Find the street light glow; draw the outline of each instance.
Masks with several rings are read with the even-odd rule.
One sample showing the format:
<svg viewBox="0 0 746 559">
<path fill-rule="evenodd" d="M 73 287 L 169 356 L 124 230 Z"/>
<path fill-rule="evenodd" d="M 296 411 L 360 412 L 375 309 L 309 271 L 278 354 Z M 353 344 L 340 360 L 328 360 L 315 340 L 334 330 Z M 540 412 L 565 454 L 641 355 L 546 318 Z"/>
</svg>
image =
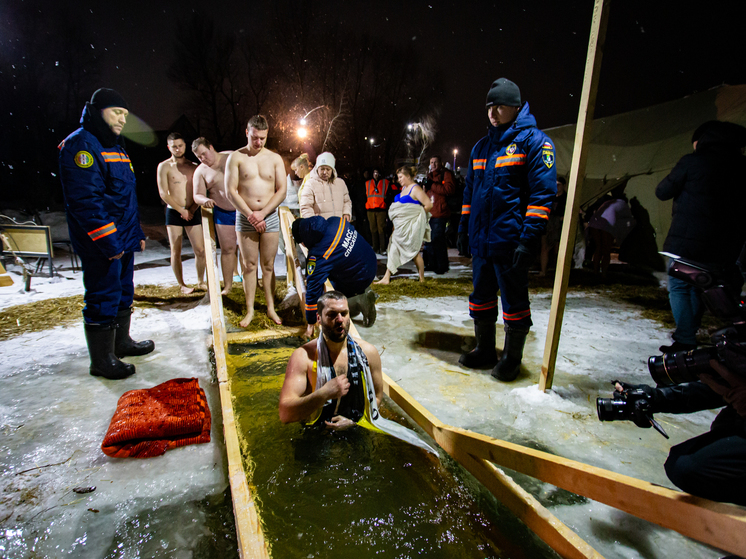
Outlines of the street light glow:
<svg viewBox="0 0 746 559">
<path fill-rule="evenodd" d="M 303 126 L 305 126 L 307 123 L 307 121 L 305 117 L 302 117 L 299 121 L 299 123 Z"/>
<path fill-rule="evenodd" d="M 369 141 L 371 145 L 373 145 L 375 141 L 374 138 L 370 138 Z"/>
<path fill-rule="evenodd" d="M 458 149 L 454 149 L 453 152 L 454 156 L 458 153 Z"/>
<path fill-rule="evenodd" d="M 304 128 L 302 127 L 298 129 L 297 134 L 299 138 L 304 139 L 307 135 L 307 130 Z"/>
</svg>

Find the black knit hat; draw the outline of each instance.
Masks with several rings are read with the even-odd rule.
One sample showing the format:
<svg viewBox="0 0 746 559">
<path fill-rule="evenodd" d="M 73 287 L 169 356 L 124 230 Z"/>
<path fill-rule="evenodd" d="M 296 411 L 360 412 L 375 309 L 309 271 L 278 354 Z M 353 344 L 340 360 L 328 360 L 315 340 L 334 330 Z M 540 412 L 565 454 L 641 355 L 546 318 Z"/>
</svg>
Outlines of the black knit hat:
<svg viewBox="0 0 746 559">
<path fill-rule="evenodd" d="M 295 220 L 294 220 L 292 224 L 291 229 L 292 235 L 296 242 L 301 242 L 300 235 L 300 231 L 301 223 L 303 220 L 303 218 L 299 218 Z"/>
<path fill-rule="evenodd" d="M 119 93 L 112 89 L 105 88 L 97 89 L 92 96 L 90 103 L 96 108 L 100 110 L 112 107 L 120 107 L 129 110 L 127 103 Z"/>
<path fill-rule="evenodd" d="M 487 108 L 498 105 L 502 105 L 514 107 L 519 107 L 522 105 L 521 100 L 520 91 L 517 85 L 513 82 L 505 78 L 499 78 L 493 82 L 491 87 L 487 94 L 486 105 Z"/>
</svg>

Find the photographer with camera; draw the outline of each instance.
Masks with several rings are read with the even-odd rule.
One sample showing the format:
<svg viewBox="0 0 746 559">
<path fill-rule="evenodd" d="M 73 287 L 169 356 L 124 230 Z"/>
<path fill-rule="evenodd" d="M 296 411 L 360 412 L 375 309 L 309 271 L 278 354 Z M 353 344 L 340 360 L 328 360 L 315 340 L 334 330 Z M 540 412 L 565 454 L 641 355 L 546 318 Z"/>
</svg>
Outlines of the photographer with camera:
<svg viewBox="0 0 746 559">
<path fill-rule="evenodd" d="M 673 258 L 668 272 L 672 277 L 693 288 L 714 316 L 728 325 L 712 335 L 712 346 L 649 357 L 648 368 L 657 388 L 645 385 L 630 385 L 617 381 L 612 381 L 616 389 L 612 399 L 597 398 L 597 410 L 600 421 L 631 420 L 639 427 L 653 427 L 667 438 L 667 434 L 652 416 L 656 413 L 691 413 L 725 406 L 712 424 L 710 431 L 672 447 L 665 465 L 666 474 L 675 485 L 684 491 L 700 497 L 746 506 L 746 309 L 728 288 L 728 277 L 719 270 L 694 262 Z"/>
<path fill-rule="evenodd" d="M 742 152 L 746 142 L 746 128 L 730 122 L 708 121 L 697 128 L 692 137 L 694 152 L 682 157 L 671 172 L 656 188 L 656 196 L 661 200 L 673 199 L 672 222 L 663 247 L 664 251 L 686 259 L 704 263 L 710 268 L 719 268 L 729 288 L 737 297 L 744 282 L 736 263 L 746 238 L 746 222 L 741 214 L 746 204 L 746 159 Z M 700 325 L 703 309 L 699 294 L 694 287 L 674 277 L 669 277 L 668 287 L 670 303 L 676 325 L 672 344 L 660 346 L 660 351 L 668 353 L 693 349 L 697 346 L 696 335 Z"/>
<path fill-rule="evenodd" d="M 708 432 L 673 446 L 664 465 L 666 473 L 672 483 L 687 493 L 716 501 L 733 503 L 746 507 L 746 377 L 734 373 L 716 360 L 709 363 L 721 379 L 709 374 L 700 374 L 701 381 L 686 383 L 674 386 L 653 388 L 647 385 L 630 385 L 616 381 L 615 401 L 629 399 L 629 394 L 636 392 L 644 404 L 634 403 L 628 413 L 629 417 L 618 417 L 632 420 L 639 426 L 652 419 L 652 413 L 667 413 L 684 414 L 726 406 L 717 416 Z M 644 413 L 639 412 L 640 408 L 647 408 Z M 599 416 L 604 414 L 599 409 Z"/>
</svg>

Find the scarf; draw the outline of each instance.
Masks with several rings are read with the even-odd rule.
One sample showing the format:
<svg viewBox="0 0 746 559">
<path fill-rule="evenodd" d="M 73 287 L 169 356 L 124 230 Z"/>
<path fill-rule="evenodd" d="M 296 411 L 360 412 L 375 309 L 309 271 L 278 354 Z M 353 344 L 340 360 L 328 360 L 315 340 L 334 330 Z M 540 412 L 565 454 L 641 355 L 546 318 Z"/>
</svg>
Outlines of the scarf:
<svg viewBox="0 0 746 559">
<path fill-rule="evenodd" d="M 436 451 L 415 432 L 397 423 L 381 417 L 377 403 L 372 375 L 368 361 L 362 349 L 352 337 L 347 335 L 348 369 L 347 377 L 350 382 L 350 392 L 338 402 L 329 400 L 313 419 L 309 423 L 330 419 L 334 415 L 342 415 L 354 421 L 357 425 L 376 432 L 387 434 L 437 455 Z M 322 332 L 317 340 L 317 376 L 315 390 L 319 390 L 324 384 L 336 376 L 329 351 Z M 358 384 L 362 382 L 362 391 Z M 358 400 L 362 393 L 362 401 Z M 357 417 L 350 417 L 347 413 Z"/>
</svg>

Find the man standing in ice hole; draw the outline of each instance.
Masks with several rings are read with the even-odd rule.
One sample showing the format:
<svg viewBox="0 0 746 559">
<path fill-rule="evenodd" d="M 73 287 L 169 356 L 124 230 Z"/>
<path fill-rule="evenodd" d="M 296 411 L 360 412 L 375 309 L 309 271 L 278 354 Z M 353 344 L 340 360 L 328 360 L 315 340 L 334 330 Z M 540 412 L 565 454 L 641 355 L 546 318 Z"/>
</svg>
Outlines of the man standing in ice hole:
<svg viewBox="0 0 746 559">
<path fill-rule="evenodd" d="M 186 232 L 194 252 L 196 262 L 198 289 L 207 289 L 204 282 L 205 266 L 205 253 L 201 222 L 201 214 L 199 206 L 193 198 L 193 176 L 197 165 L 185 157 L 186 143 L 179 133 L 171 133 L 167 138 L 167 147 L 172 154 L 170 158 L 160 163 L 157 170 L 157 181 L 160 198 L 166 203 L 166 223 L 171 253 L 171 266 L 182 293 L 189 294 L 195 290 L 186 286 L 183 277 L 182 258 L 181 254 L 184 231 Z"/>
<path fill-rule="evenodd" d="M 287 188 L 284 162 L 280 156 L 264 147 L 268 134 L 268 122 L 263 115 L 255 115 L 249 119 L 246 132 L 248 141 L 246 146 L 230 154 L 226 162 L 225 179 L 227 197 L 236 208 L 236 228 L 241 256 L 244 292 L 246 298 L 247 314 L 240 323 L 240 327 L 248 327 L 253 317 L 257 277 L 256 272 L 260 257 L 268 317 L 278 324 L 282 323 L 274 308 L 274 264 L 279 242 L 279 216 L 276 209 L 285 198 Z"/>
<path fill-rule="evenodd" d="M 236 209 L 226 196 L 224 175 L 226 162 L 231 151 L 223 151 L 218 154 L 210 141 L 203 137 L 199 137 L 192 144 L 192 151 L 201 163 L 195 171 L 193 181 L 194 199 L 201 207 L 212 208 L 215 227 L 221 251 L 221 266 L 224 283 L 222 294 L 229 294 L 232 288 L 233 276 L 236 271 L 237 254 Z"/>
<path fill-rule="evenodd" d="M 319 340 L 314 339 L 294 351 L 288 363 L 279 403 L 279 413 L 282 423 L 303 422 L 310 424 L 325 424 L 328 429 L 343 430 L 356 425 L 365 415 L 366 387 L 361 366 L 364 357 L 370 370 L 375 396 L 376 406 L 380 406 L 383 395 L 383 382 L 381 361 L 378 352 L 374 346 L 362 340 L 354 340 L 348 336 L 350 325 L 350 316 L 347 298 L 340 292 L 328 291 L 317 300 L 318 314 L 325 351 L 328 350 L 330 364 L 333 370 L 333 377 L 319 387 L 316 381 L 320 365 L 318 352 Z"/>
<path fill-rule="evenodd" d="M 532 324 L 528 290 L 528 270 L 536 257 L 556 195 L 556 174 L 554 148 L 551 139 L 536 127 L 536 120 L 530 112 L 528 103 L 522 103 L 518 86 L 510 80 L 499 78 L 493 82 L 486 99 L 486 110 L 490 124 L 487 135 L 474 146 L 470 157 L 463 200 L 462 217 L 459 228 L 459 252 L 472 254 L 473 291 L 469 298 L 469 312 L 474 322 L 477 345 L 473 351 L 460 357 L 459 362 L 469 368 L 493 367 L 492 376 L 502 381 L 512 381 L 518 376 L 526 337 Z M 495 347 L 496 323 L 498 315 L 497 291 L 500 295 L 505 329 L 505 342 L 502 357 L 498 363 Z"/>
</svg>

